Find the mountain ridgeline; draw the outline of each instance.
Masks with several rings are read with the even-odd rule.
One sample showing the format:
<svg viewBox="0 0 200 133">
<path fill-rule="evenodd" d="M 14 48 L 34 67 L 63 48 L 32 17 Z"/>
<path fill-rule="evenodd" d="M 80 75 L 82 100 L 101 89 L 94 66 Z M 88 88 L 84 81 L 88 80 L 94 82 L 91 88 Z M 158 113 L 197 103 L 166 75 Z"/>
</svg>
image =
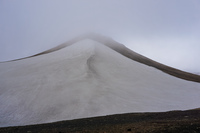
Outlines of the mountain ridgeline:
<svg viewBox="0 0 200 133">
<path fill-rule="evenodd" d="M 137 53 L 124 46 L 124 45 L 119 43 L 108 37 L 93 33 L 89 33 L 91 34 L 87 34 L 80 36 L 79 36 L 64 43 L 55 47 L 40 53 L 36 54 L 35 55 L 19 59 L 16 60 L 19 60 L 29 58 L 41 55 L 50 53 L 61 49 L 71 45 L 79 41 L 86 39 L 90 39 L 101 43 L 107 46 L 121 54 L 128 58 L 138 62 L 149 66 L 154 67 L 166 73 L 179 78 L 190 81 L 199 82 L 200 84 L 200 75 L 195 74 L 183 71 L 166 65 L 162 64 L 144 56 Z M 13 61 L 15 61 L 14 59 Z"/>
</svg>

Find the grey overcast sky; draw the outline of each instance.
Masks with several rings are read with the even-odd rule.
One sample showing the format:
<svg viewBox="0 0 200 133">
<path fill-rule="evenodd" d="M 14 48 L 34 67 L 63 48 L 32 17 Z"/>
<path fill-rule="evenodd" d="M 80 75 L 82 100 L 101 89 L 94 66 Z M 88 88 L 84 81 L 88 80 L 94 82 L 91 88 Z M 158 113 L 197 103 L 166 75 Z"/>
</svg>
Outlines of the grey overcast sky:
<svg viewBox="0 0 200 133">
<path fill-rule="evenodd" d="M 5 61 L 29 56 L 56 46 L 76 36 L 89 32 L 96 32 L 110 37 L 137 52 L 152 59 L 170 66 L 183 70 L 196 73 L 200 73 L 200 0 L 0 0 L 0 61 Z"/>
</svg>

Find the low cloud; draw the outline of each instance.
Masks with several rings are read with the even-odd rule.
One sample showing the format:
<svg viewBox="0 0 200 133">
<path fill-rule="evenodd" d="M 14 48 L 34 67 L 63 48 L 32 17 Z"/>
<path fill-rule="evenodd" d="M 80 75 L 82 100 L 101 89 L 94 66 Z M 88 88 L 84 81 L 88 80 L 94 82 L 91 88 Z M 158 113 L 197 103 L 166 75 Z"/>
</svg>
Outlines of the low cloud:
<svg viewBox="0 0 200 133">
<path fill-rule="evenodd" d="M 32 55 L 40 52 L 60 44 L 78 35 L 88 32 L 96 32 L 111 37 L 117 41 L 124 44 L 135 51 L 160 62 L 183 70 L 194 72 L 200 72 L 199 54 L 200 48 L 200 41 L 199 37 L 200 33 L 200 2 L 196 0 L 191 1 L 185 0 L 170 0 L 166 1 L 154 0 L 142 0 L 138 1 L 132 0 L 121 1 L 111 0 L 87 0 L 83 1 L 79 0 L 58 0 L 54 1 L 44 0 L 36 0 L 32 1 L 22 0 L 18 1 L 6 0 L 2 0 L 0 3 L 0 61 L 10 60 Z"/>
</svg>

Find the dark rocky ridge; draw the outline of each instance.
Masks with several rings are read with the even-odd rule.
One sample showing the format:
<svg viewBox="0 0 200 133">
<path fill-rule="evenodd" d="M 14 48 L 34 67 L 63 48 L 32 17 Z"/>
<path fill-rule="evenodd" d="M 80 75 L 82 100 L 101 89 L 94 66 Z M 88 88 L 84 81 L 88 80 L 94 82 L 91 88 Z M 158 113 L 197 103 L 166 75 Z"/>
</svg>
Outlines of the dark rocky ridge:
<svg viewBox="0 0 200 133">
<path fill-rule="evenodd" d="M 190 81 L 199 82 L 200 84 L 200 75 L 193 74 L 188 72 L 182 71 L 166 65 L 160 63 L 150 59 L 135 52 L 129 49 L 122 44 L 119 43 L 110 38 L 101 35 L 90 33 L 92 34 L 88 34 L 80 36 L 68 41 L 67 42 L 45 51 L 29 57 L 18 59 L 17 60 L 20 60 L 37 56 L 50 53 L 61 49 L 65 47 L 69 46 L 79 41 L 86 39 L 91 39 L 98 42 L 102 43 L 121 54 L 131 59 L 140 63 L 142 63 L 149 66 L 154 67 L 166 73 L 179 78 Z M 16 60 L 12 60 L 15 61 L 17 61 Z"/>
<path fill-rule="evenodd" d="M 121 114 L 99 117 L 88 118 L 80 119 L 63 121 L 46 124 L 32 125 L 27 126 L 9 127 L 0 128 L 0 133 L 69 133 L 73 132 L 78 133 L 200 133 L 200 112 L 199 108 L 194 110 L 182 111 L 158 112 L 160 113 L 137 113 Z"/>
</svg>

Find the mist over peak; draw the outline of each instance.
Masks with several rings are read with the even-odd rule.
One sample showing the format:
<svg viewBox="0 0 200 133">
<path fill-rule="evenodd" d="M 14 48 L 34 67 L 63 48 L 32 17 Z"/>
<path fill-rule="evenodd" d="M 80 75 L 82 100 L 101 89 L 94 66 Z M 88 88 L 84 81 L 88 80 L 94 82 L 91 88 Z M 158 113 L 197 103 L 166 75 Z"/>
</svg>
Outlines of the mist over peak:
<svg viewBox="0 0 200 133">
<path fill-rule="evenodd" d="M 177 0 L 178 1 L 170 0 L 166 1 L 150 0 L 131 1 L 131 0 L 124 1 L 90 0 L 82 1 L 76 0 L 72 1 L 68 0 L 49 1 L 45 0 L 41 1 L 40 0 L 28 1 L 23 0 L 17 1 L 2 0 L 0 3 L 0 16 L 2 21 L 0 23 L 0 61 L 7 61 L 27 57 L 56 46 L 78 35 L 93 31 L 102 35 L 109 36 L 133 50 L 147 57 L 162 63 L 185 71 L 196 72 L 200 72 L 199 54 L 200 45 L 199 44 L 200 19 L 199 12 L 200 12 L 199 1 Z"/>
</svg>

